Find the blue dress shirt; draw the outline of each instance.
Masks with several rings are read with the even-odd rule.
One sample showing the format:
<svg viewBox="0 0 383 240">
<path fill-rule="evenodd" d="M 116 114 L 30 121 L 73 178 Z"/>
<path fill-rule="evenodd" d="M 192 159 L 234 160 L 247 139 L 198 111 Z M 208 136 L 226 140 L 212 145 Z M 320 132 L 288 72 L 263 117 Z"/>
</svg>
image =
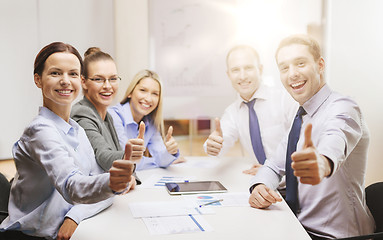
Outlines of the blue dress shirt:
<svg viewBox="0 0 383 240">
<path fill-rule="evenodd" d="M 303 121 L 300 134 L 300 138 L 297 145 L 297 151 L 302 149 L 304 142 L 304 131 L 308 123 L 312 123 L 312 141 L 319 154 L 323 155 L 332 161 L 334 167 L 331 176 L 326 177 L 317 185 L 313 185 L 298 183 L 298 198 L 300 209 L 297 217 L 307 231 L 316 236 L 327 238 L 340 238 L 373 233 L 374 227 L 374 221 L 365 201 L 364 187 L 369 139 L 369 132 L 359 107 L 352 99 L 343 96 L 331 90 L 326 84 L 310 99 L 304 103 L 303 107 L 307 114 L 303 116 Z M 277 187 L 281 176 L 285 175 L 285 167 L 287 144 L 287 135 L 277 149 L 274 155 L 266 161 L 252 180 L 251 185 L 262 183 L 273 189 Z"/>
<path fill-rule="evenodd" d="M 144 137 L 145 147 L 147 147 L 152 157 L 143 157 L 137 166 L 136 170 L 140 170 L 153 168 L 160 167 L 167 167 L 175 160 L 179 157 L 179 151 L 173 155 L 168 152 L 161 136 L 161 135 L 149 117 L 145 116 L 143 119 L 146 127 Z M 108 109 L 108 112 L 112 115 L 115 128 L 119 139 L 120 145 L 124 148 L 129 139 L 137 138 L 139 131 L 139 125 L 133 119 L 131 111 L 129 101 L 123 105 L 122 104 L 118 104 Z"/>
<path fill-rule="evenodd" d="M 54 239 L 65 217 L 69 217 L 77 223 L 96 214 L 111 205 L 113 200 L 113 194 L 109 186 L 109 173 L 104 173 L 97 163 L 92 148 L 84 131 L 72 118 L 68 123 L 45 107 L 41 107 L 38 115 L 25 130 L 18 142 L 13 146 L 13 154 L 17 171 L 12 185 L 9 204 L 9 215 L 0 226 L 0 231 L 9 230 L 17 230 L 33 236 L 45 237 L 49 239 Z M 72 204 L 73 202 L 94 204 Z"/>
</svg>

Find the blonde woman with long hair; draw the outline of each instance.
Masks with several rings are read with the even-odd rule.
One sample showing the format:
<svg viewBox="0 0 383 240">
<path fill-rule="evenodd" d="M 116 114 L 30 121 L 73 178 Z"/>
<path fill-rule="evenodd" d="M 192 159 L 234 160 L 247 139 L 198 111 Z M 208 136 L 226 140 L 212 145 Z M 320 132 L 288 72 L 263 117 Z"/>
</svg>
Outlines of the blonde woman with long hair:
<svg viewBox="0 0 383 240">
<path fill-rule="evenodd" d="M 160 167 L 166 167 L 179 158 L 180 154 L 177 143 L 172 135 L 173 129 L 170 125 L 165 137 L 162 113 L 162 85 L 157 73 L 149 70 L 142 70 L 136 74 L 130 83 L 123 99 L 121 103 L 109 108 L 108 112 L 112 115 L 115 128 L 117 132 L 120 144 L 122 145 L 126 143 L 128 139 L 135 137 L 138 133 L 139 125 L 141 122 L 145 123 L 144 144 L 150 155 L 149 157 L 145 156 L 142 159 L 137 165 L 137 170 Z"/>
</svg>

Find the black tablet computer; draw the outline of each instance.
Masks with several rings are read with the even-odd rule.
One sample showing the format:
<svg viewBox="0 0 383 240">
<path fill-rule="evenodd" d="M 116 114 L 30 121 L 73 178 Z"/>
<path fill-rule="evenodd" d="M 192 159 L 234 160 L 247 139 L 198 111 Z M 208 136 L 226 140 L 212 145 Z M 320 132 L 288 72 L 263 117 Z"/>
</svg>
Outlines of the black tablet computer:
<svg viewBox="0 0 383 240">
<path fill-rule="evenodd" d="M 174 195 L 187 194 L 208 193 L 218 193 L 227 192 L 227 189 L 218 181 L 194 181 L 196 182 L 192 182 L 170 183 L 165 183 L 165 185 L 169 194 Z"/>
</svg>

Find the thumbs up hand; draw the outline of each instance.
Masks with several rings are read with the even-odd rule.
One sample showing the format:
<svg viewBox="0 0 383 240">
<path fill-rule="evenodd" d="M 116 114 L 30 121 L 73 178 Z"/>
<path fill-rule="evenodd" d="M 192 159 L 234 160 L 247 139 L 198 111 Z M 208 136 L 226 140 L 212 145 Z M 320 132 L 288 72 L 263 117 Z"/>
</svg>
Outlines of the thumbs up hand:
<svg viewBox="0 0 383 240">
<path fill-rule="evenodd" d="M 145 129 L 145 123 L 142 121 L 141 120 L 139 127 L 139 133 L 138 138 L 143 139 L 144 139 Z"/>
<path fill-rule="evenodd" d="M 132 146 L 128 143 L 127 142 L 125 149 L 124 159 L 122 160 L 115 160 L 110 170 L 109 171 L 110 175 L 110 179 L 109 186 L 112 190 L 119 193 L 124 194 L 128 192 L 135 187 L 136 183 L 135 177 L 133 176 L 132 176 L 134 169 L 134 165 L 131 161 L 127 161 L 125 160 L 130 160 L 130 158 L 132 151 Z"/>
<path fill-rule="evenodd" d="M 207 140 L 207 152 L 208 154 L 213 156 L 217 156 L 221 150 L 223 145 L 223 134 L 220 125 L 220 121 L 217 117 L 215 120 L 215 124 L 216 128 L 215 129 L 209 136 Z"/>
<path fill-rule="evenodd" d="M 137 138 L 133 139 L 129 139 L 129 141 L 128 141 L 132 146 L 132 151 L 130 160 L 137 161 L 141 159 L 145 150 L 144 142 L 145 126 L 144 122 L 141 121 L 139 127 L 139 133 Z"/>
<path fill-rule="evenodd" d="M 312 129 L 312 124 L 307 124 L 304 135 L 305 136 L 305 140 L 303 148 L 301 151 L 294 152 L 291 156 L 292 162 L 292 168 L 294 171 L 294 175 L 300 178 L 300 182 L 304 184 L 308 184 L 315 185 L 320 183 L 324 177 L 330 176 L 332 169 L 332 162 L 326 157 L 318 153 L 317 150 L 312 141 L 311 135 Z"/>
<path fill-rule="evenodd" d="M 167 151 L 171 154 L 176 154 L 178 151 L 178 145 L 176 141 L 175 140 L 172 135 L 173 131 L 173 127 L 171 125 L 168 130 L 167 134 L 165 138 L 165 144 Z"/>
</svg>

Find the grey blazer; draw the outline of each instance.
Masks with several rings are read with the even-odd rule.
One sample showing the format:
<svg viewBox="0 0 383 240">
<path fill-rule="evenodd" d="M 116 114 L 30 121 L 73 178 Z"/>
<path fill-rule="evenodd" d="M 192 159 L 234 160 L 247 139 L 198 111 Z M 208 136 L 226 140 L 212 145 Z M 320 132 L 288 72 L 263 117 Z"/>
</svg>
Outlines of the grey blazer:
<svg viewBox="0 0 383 240">
<path fill-rule="evenodd" d="M 92 103 L 84 96 L 83 99 L 78 102 L 72 107 L 71 114 L 71 118 L 77 122 L 84 129 L 89 140 L 94 150 L 95 155 L 97 163 L 106 171 L 110 169 L 114 160 L 122 159 L 124 155 L 124 150 L 121 149 L 116 131 L 114 127 L 113 120 L 109 113 L 106 114 L 105 120 L 102 120 L 96 109 Z M 142 182 L 135 176 L 137 180 L 137 185 Z"/>
</svg>

